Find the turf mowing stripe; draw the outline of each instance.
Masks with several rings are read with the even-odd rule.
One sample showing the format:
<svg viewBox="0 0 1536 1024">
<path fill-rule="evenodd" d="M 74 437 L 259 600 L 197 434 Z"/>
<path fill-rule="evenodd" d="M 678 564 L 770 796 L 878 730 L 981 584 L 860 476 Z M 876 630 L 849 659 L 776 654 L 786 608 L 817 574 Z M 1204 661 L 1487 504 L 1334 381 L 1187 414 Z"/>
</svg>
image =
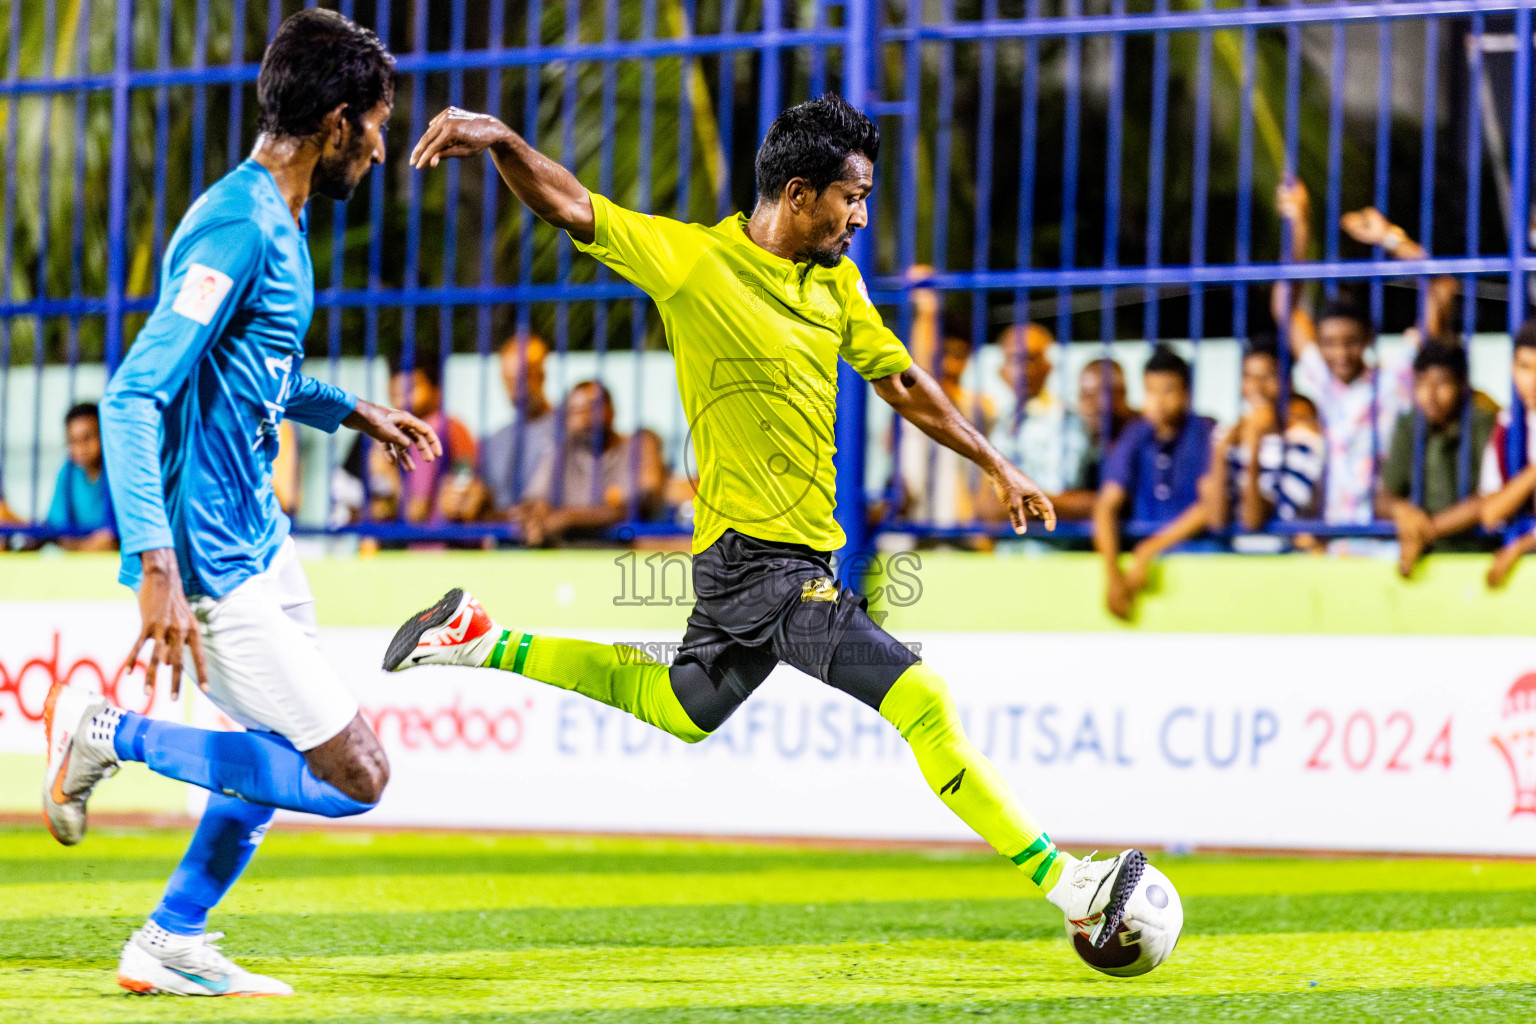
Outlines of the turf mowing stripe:
<svg viewBox="0 0 1536 1024">
<path fill-rule="evenodd" d="M 306 998 L 247 1007 L 219 1004 L 220 1019 L 312 1019 L 322 1008 L 327 1018 L 367 1010 L 373 1020 L 412 1013 L 426 1017 L 462 1013 L 682 1007 L 983 1002 L 1005 1008 L 1010 1000 L 1069 999 L 1100 1003 L 1100 1016 L 1123 997 L 1230 996 L 1390 990 L 1453 990 L 1461 986 L 1526 985 L 1536 982 L 1536 928 L 1444 930 L 1415 933 L 1335 933 L 1271 936 L 1261 943 L 1194 937 L 1182 943 L 1174 961 L 1147 978 L 1124 982 L 1094 974 L 1075 961 L 1063 940 L 971 943 L 938 941 L 839 945 L 818 949 L 766 946 L 699 949 L 583 947 L 429 955 L 335 956 L 300 961 L 246 956 L 242 961 L 253 970 L 284 975 Z M 46 1007 L 73 1020 L 125 1019 L 99 998 L 112 987 L 110 966 L 99 970 L 44 970 L 0 981 L 0 1020 L 8 1010 L 42 1021 Z M 183 1020 L 182 1003 L 165 1007 Z"/>
<path fill-rule="evenodd" d="M 923 898 L 943 900 L 1009 899 L 1034 900 L 1040 897 L 1001 862 L 888 869 L 837 870 L 798 868 L 716 872 L 586 873 L 371 873 L 322 877 L 264 878 L 256 871 L 233 890 L 223 909 L 228 913 L 351 912 L 360 907 L 431 912 L 532 907 L 651 906 L 782 903 L 877 902 Z M 1306 885 L 1288 885 L 1297 875 L 1289 866 L 1273 874 L 1256 865 L 1244 886 L 1214 885 L 1198 864 L 1172 864 L 1166 868 L 1185 898 L 1253 892 L 1305 895 L 1390 889 L 1395 881 L 1406 892 L 1493 891 L 1533 887 L 1536 869 L 1519 864 L 1520 871 L 1484 871 L 1436 872 L 1410 877 L 1377 864 L 1376 885 L 1362 890 L 1354 863 L 1346 864 L 1343 878 L 1336 877 L 1317 862 L 1304 862 Z M 46 916 L 98 916 L 138 912 L 155 903 L 164 885 L 159 881 L 0 884 L 0 921 Z M 1438 875 L 1438 887 L 1425 884 Z"/>
</svg>

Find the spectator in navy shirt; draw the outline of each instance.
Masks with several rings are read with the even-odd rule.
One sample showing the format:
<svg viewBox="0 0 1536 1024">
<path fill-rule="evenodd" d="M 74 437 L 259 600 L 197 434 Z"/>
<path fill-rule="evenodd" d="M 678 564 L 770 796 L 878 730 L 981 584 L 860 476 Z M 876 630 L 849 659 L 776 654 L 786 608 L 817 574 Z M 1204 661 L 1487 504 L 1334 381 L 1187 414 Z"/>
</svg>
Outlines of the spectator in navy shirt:
<svg viewBox="0 0 1536 1024">
<path fill-rule="evenodd" d="M 1141 418 L 1129 425 L 1114 444 L 1103 467 L 1101 483 L 1094 509 L 1093 544 L 1104 560 L 1106 575 L 1106 604 L 1112 615 L 1129 620 L 1135 595 L 1145 588 L 1150 562 L 1165 551 L 1201 533 L 1207 527 L 1207 506 L 1201 499 L 1211 463 L 1212 419 L 1191 414 L 1191 371 L 1188 363 L 1170 348 L 1159 345 L 1144 367 L 1144 400 Z M 1124 520 L 1155 531 L 1135 546 L 1129 567 L 1122 571 L 1120 529 Z"/>
</svg>

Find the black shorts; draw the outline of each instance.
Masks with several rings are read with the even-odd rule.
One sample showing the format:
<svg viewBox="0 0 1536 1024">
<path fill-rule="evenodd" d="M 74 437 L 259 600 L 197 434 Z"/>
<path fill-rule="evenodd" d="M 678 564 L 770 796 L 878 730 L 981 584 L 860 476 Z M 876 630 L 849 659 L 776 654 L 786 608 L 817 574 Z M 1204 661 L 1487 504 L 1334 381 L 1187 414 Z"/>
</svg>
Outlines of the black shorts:
<svg viewBox="0 0 1536 1024">
<path fill-rule="evenodd" d="M 866 599 L 836 583 L 827 555 L 805 546 L 760 540 L 729 530 L 693 560 L 692 574 L 696 603 L 671 670 L 672 688 L 698 728 L 712 732 L 756 689 L 780 660 L 878 709 L 890 687 L 919 657 L 869 619 Z"/>
</svg>

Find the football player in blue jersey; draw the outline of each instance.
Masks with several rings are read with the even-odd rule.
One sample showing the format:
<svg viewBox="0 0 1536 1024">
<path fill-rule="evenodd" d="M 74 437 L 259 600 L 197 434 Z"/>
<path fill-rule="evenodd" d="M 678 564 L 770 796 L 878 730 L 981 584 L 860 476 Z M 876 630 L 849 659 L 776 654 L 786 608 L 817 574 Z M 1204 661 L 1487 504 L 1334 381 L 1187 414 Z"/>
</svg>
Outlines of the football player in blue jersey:
<svg viewBox="0 0 1536 1024">
<path fill-rule="evenodd" d="M 205 919 L 249 862 L 277 807 L 334 817 L 360 814 L 377 804 L 390 774 L 384 752 L 356 702 L 318 650 L 313 600 L 270 481 L 283 417 L 332 432 L 344 425 L 375 439 L 406 467 L 443 451 L 431 427 L 406 412 L 375 405 L 302 374 L 303 342 L 314 308 L 314 282 L 306 235 L 306 205 L 314 194 L 344 201 L 385 152 L 384 132 L 393 104 L 394 60 L 376 36 L 334 12 L 310 8 L 285 21 L 264 56 L 257 84 L 261 130 L 251 156 L 194 202 L 166 248 L 156 308 L 110 382 L 101 405 L 102 436 L 122 552 L 121 580 L 137 591 L 143 626 L 128 663 L 152 644 L 145 685 L 152 693 L 158 669 L 168 668 L 173 700 L 186 662 L 211 700 L 247 732 L 215 732 L 155 720 L 112 706 L 82 686 L 60 683 L 46 702 L 49 759 L 43 799 L 49 830 L 65 846 L 82 840 L 91 788 L 129 760 L 211 792 L 192 844 L 147 923 L 128 940 L 119 963 L 118 983 L 133 991 L 188 995 L 284 995 L 290 986 L 246 971 L 219 952 Z"/>
</svg>

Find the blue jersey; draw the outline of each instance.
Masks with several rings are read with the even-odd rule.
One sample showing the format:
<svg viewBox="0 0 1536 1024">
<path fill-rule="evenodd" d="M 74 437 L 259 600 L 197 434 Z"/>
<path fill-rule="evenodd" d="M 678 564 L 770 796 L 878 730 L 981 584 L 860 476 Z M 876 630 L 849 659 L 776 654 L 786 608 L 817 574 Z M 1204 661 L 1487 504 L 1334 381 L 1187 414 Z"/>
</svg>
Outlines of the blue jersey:
<svg viewBox="0 0 1536 1024">
<path fill-rule="evenodd" d="M 297 224 L 269 171 L 248 159 L 194 202 L 170 241 L 163 263 L 157 306 L 110 382 L 100 406 L 105 459 L 123 558 L 120 580 L 137 587 L 141 551 L 174 547 L 186 592 L 219 598 L 267 567 L 291 528 L 271 486 L 271 463 L 278 448 L 278 425 L 284 416 L 332 433 L 357 404 L 353 395 L 301 375 L 303 341 L 313 313 L 313 273 L 302 219 Z"/>
</svg>

